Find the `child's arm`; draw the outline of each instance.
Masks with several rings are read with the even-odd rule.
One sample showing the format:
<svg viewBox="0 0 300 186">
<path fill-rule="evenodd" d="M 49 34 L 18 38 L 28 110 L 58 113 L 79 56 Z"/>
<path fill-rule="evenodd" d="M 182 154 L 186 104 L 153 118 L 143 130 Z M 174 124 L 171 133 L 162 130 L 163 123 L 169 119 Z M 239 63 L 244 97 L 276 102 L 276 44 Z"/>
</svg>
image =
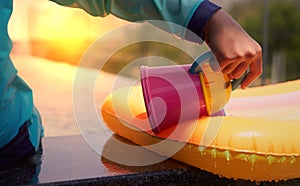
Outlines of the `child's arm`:
<svg viewBox="0 0 300 186">
<path fill-rule="evenodd" d="M 262 50 L 258 43 L 253 40 L 233 19 L 216 5 L 207 0 L 50 0 L 66 6 L 82 8 L 91 15 L 104 17 L 109 14 L 131 21 L 160 20 L 175 23 L 182 26 L 182 29 L 174 28 L 168 28 L 168 31 L 185 39 L 189 39 L 185 34 L 186 28 L 192 31 L 205 40 L 208 45 L 218 60 L 223 73 L 228 75 L 230 79 L 236 79 L 245 73 L 247 69 L 251 69 L 242 83 L 240 87 L 245 88 L 251 84 L 262 72 Z"/>
<path fill-rule="evenodd" d="M 187 28 L 190 20 L 197 8 L 204 0 L 50 0 L 62 5 L 72 7 L 80 8 L 84 10 L 88 13 L 94 16 L 99 16 L 104 17 L 110 14 L 123 19 L 130 21 L 134 21 L 157 20 L 169 22 L 182 26 L 181 30 L 179 26 L 175 28 L 171 28 L 168 31 L 181 37 L 184 37 L 185 28 Z"/>
</svg>

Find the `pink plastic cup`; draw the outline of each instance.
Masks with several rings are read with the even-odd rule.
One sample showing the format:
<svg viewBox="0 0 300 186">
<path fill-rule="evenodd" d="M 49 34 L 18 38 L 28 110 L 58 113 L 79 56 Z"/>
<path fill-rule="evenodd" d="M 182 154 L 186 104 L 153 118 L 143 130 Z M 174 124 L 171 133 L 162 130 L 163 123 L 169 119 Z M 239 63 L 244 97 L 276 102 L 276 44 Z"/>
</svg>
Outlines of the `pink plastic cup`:
<svg viewBox="0 0 300 186">
<path fill-rule="evenodd" d="M 165 129 L 189 120 L 198 119 L 199 117 L 208 115 L 205 103 L 203 92 L 200 81 L 199 74 L 188 73 L 191 65 L 176 65 L 174 66 L 164 66 L 152 67 L 142 66 L 140 70 L 141 74 L 141 82 L 143 91 L 144 99 L 149 121 L 153 132 L 158 133 Z"/>
</svg>

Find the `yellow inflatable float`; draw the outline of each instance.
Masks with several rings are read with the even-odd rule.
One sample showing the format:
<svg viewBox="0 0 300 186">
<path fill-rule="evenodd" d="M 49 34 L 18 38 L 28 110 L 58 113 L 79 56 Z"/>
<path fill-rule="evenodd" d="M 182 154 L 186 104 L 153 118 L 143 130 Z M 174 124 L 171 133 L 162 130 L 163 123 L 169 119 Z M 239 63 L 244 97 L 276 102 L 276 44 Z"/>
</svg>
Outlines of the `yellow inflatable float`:
<svg viewBox="0 0 300 186">
<path fill-rule="evenodd" d="M 141 87 L 131 87 L 119 89 L 111 94 L 107 97 L 101 111 L 104 120 L 109 128 L 117 134 L 126 138 L 135 143 L 151 150 L 161 155 L 167 156 L 177 160 L 224 177 L 238 179 L 243 179 L 255 181 L 275 181 L 300 177 L 300 80 L 295 81 L 249 89 L 244 91 L 240 90 L 235 91 L 232 96 L 226 107 L 227 116 L 209 117 L 205 117 L 194 121 L 183 123 L 179 126 L 170 128 L 158 134 L 154 134 L 149 128 Z M 178 148 L 177 152 L 172 154 L 167 149 Z M 163 141 L 165 146 L 153 145 L 161 143 Z"/>
</svg>

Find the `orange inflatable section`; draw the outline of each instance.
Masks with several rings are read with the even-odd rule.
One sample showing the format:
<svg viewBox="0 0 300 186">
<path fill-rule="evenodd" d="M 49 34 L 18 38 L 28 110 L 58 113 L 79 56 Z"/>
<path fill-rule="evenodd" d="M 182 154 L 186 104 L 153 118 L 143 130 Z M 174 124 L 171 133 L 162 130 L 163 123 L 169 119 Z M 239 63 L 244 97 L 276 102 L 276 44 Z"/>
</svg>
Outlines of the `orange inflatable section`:
<svg viewBox="0 0 300 186">
<path fill-rule="evenodd" d="M 224 177 L 238 179 L 245 179 L 255 181 L 267 181 L 300 178 L 300 137 L 299 133 L 300 129 L 300 80 L 285 83 L 249 89 L 244 91 L 240 90 L 235 91 L 232 96 L 226 107 L 227 116 L 221 117 L 207 117 L 192 121 L 182 123 L 159 134 L 155 134 L 150 130 L 143 99 L 141 87 L 131 87 L 119 89 L 111 94 L 107 97 L 101 111 L 104 121 L 111 130 L 135 143 L 143 146 L 157 153 L 177 160 Z M 174 148 L 178 148 L 175 154 L 171 152 Z M 164 145 L 152 145 L 160 143 Z"/>
</svg>

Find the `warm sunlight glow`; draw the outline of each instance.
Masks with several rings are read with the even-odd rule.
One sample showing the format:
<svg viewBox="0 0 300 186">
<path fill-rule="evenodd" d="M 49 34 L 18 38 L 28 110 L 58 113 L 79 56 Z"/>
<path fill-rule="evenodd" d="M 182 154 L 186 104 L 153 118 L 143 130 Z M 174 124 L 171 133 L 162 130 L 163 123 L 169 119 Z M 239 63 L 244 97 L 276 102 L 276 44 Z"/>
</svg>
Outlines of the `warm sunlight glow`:
<svg viewBox="0 0 300 186">
<path fill-rule="evenodd" d="M 13 41 L 16 43 L 28 42 L 31 50 L 31 54 L 38 56 L 66 62 L 76 64 L 88 46 L 92 44 L 95 40 L 111 30 L 127 23 L 127 22 L 112 16 L 108 16 L 104 18 L 91 16 L 84 11 L 79 9 L 64 7 L 52 2 L 44 0 L 35 1 L 31 0 L 24 0 L 24 2 L 16 1 L 14 3 L 14 11 L 10 21 L 9 30 L 10 35 Z"/>
</svg>

